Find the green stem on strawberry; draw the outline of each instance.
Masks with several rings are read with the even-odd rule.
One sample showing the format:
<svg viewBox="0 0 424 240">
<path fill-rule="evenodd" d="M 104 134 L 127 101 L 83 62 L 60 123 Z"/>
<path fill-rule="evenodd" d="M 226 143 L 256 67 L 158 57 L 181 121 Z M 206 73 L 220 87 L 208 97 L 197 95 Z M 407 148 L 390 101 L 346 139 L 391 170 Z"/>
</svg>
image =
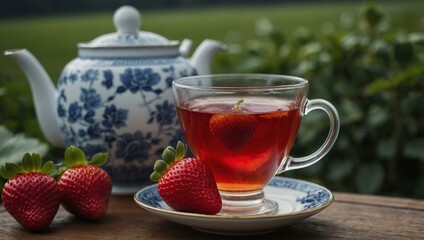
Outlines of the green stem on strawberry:
<svg viewBox="0 0 424 240">
<path fill-rule="evenodd" d="M 244 100 L 245 99 L 241 99 L 238 101 L 237 102 L 235 105 L 235 107 L 239 108 L 242 102 L 243 104 Z"/>
<path fill-rule="evenodd" d="M 240 106 L 244 101 L 244 99 L 239 99 L 241 100 L 238 100 L 234 106 L 233 105 L 232 110 L 239 111 L 241 111 L 241 106 Z"/>
<path fill-rule="evenodd" d="M 175 148 L 174 148 L 170 146 L 166 147 L 162 154 L 162 159 L 157 160 L 154 165 L 154 170 L 152 174 L 150 176 L 150 180 L 153 182 L 159 182 L 159 181 L 162 176 L 171 165 L 175 162 L 184 158 L 186 154 L 186 146 L 180 141 L 179 140 Z"/>
<path fill-rule="evenodd" d="M 65 166 L 69 168 L 77 166 L 91 165 L 96 166 L 100 166 L 104 165 L 107 161 L 109 157 L 108 153 L 98 153 L 93 156 L 90 161 L 87 161 L 85 153 L 79 148 L 72 145 L 71 146 L 67 148 L 65 152 L 64 159 Z"/>
<path fill-rule="evenodd" d="M 5 165 L 0 167 L 0 176 L 6 180 L 11 178 L 19 174 L 37 172 L 47 175 L 54 175 L 55 165 L 51 160 L 47 162 L 43 165 L 40 155 L 36 153 L 31 154 L 25 153 L 22 159 L 22 164 L 9 163 L 5 163 Z"/>
</svg>

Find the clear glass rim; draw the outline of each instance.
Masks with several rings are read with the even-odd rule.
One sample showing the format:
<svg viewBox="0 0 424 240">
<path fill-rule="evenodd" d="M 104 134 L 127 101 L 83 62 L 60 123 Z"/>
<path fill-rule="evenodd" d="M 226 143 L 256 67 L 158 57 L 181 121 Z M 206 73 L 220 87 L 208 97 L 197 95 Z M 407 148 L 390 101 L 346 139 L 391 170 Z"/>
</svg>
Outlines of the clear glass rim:
<svg viewBox="0 0 424 240">
<path fill-rule="evenodd" d="M 244 91 L 279 90 L 277 89 L 286 90 L 292 90 L 306 88 L 308 85 L 308 81 L 300 77 L 292 76 L 288 75 L 266 74 L 242 73 L 233 73 L 229 74 L 221 74 L 201 75 L 185 77 L 174 80 L 172 84 L 174 87 L 193 90 L 202 91 Z M 288 80 L 292 83 L 271 85 L 255 86 L 202 86 L 196 85 L 196 80 L 209 79 L 223 80 L 228 79 L 253 79 L 264 80 L 268 79 L 283 80 Z"/>
</svg>

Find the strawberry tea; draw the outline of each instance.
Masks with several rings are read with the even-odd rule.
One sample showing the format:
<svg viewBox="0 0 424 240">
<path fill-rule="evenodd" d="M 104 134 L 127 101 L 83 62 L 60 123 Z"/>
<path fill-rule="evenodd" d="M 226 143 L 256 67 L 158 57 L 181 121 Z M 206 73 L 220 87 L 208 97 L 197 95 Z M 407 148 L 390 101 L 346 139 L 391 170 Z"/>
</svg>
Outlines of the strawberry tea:
<svg viewBox="0 0 424 240">
<path fill-rule="evenodd" d="M 273 214 L 278 211 L 278 205 L 276 201 L 265 197 L 264 187 L 268 184 L 274 175 L 290 170 L 298 169 L 312 165 L 324 157 L 335 143 L 339 130 L 339 120 L 337 112 L 333 105 L 327 101 L 320 99 L 307 99 L 308 81 L 302 78 L 280 75 L 256 74 L 223 74 L 219 75 L 211 75 L 195 76 L 178 79 L 172 82 L 174 95 L 178 116 L 183 133 L 190 148 L 196 157 L 205 162 L 212 172 L 218 187 L 222 201 L 222 209 L 220 214 L 242 216 L 264 214 Z M 302 157 L 293 157 L 289 155 L 296 137 L 302 117 L 316 109 L 323 110 L 329 116 L 330 124 L 329 133 L 323 145 L 312 154 Z"/>
<path fill-rule="evenodd" d="M 244 97 L 230 97 L 226 98 L 206 97 L 192 100 L 177 108 L 179 119 L 188 144 L 195 155 L 207 163 L 208 167 L 212 170 L 219 189 L 223 191 L 253 191 L 262 189 L 275 174 L 281 162 L 289 153 L 294 141 L 300 122 L 300 114 L 299 109 L 295 107 L 294 102 L 272 98 Z"/>
</svg>

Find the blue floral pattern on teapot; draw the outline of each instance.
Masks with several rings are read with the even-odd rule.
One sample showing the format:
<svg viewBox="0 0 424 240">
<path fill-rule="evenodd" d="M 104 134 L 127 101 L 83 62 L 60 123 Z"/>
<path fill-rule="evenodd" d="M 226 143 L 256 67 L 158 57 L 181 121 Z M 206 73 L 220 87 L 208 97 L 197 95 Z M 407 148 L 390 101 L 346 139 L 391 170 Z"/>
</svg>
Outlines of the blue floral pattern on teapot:
<svg viewBox="0 0 424 240">
<path fill-rule="evenodd" d="M 143 59 L 136 59 L 124 61 L 89 59 L 76 59 L 63 72 L 58 84 L 59 95 L 57 113 L 60 119 L 61 130 L 64 137 L 65 145 L 75 145 L 81 147 L 89 158 L 98 152 L 108 151 L 112 159 L 104 166 L 111 176 L 115 185 L 140 185 L 140 183 L 148 183 L 154 160 L 160 158 L 164 147 L 171 145 L 175 146 L 176 142 L 182 138 L 172 94 L 171 84 L 174 79 L 197 74 L 196 70 L 190 66 L 181 57 L 166 59 L 148 59 L 150 65 L 142 64 Z"/>
</svg>

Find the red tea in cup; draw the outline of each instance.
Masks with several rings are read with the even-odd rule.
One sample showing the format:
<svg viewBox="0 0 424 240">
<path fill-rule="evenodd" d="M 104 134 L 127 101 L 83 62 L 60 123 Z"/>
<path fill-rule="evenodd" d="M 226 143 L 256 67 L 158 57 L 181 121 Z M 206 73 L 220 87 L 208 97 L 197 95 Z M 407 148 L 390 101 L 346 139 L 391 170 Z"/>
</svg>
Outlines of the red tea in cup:
<svg viewBox="0 0 424 240">
<path fill-rule="evenodd" d="M 225 191 L 253 191 L 262 189 L 271 179 L 275 174 L 282 160 L 287 157 L 293 144 L 300 122 L 300 112 L 293 102 L 274 98 L 244 97 L 233 97 L 221 98 L 210 97 L 194 99 L 177 108 L 179 119 L 188 144 L 195 155 L 202 160 L 206 162 L 213 173 L 219 189 Z"/>
</svg>

